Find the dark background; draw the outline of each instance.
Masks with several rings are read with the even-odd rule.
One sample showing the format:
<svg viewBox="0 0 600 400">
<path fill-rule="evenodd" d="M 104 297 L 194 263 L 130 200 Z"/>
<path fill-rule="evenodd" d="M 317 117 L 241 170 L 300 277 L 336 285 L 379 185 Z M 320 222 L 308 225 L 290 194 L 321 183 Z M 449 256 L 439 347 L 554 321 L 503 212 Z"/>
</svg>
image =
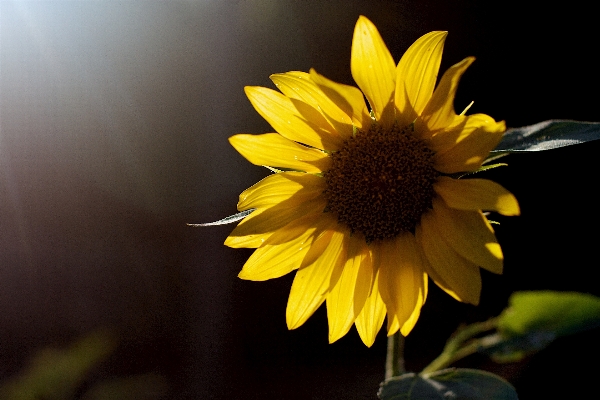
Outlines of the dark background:
<svg viewBox="0 0 600 400">
<path fill-rule="evenodd" d="M 570 3 L 531 9 L 526 2 L 422 1 L 203 0 L 199 1 L 4 1 L 0 1 L 0 385 L 23 371 L 32 355 L 46 346 L 61 347 L 98 328 L 110 328 L 120 340 L 113 354 L 95 369 L 84 385 L 116 377 L 150 373 L 164 377 L 167 384 L 162 399 L 371 399 L 382 379 L 386 341 L 383 331 L 371 350 L 364 347 L 354 329 L 336 344 L 327 345 L 327 321 L 322 308 L 297 331 L 286 331 L 285 306 L 293 275 L 262 283 L 241 281 L 236 276 L 250 252 L 221 245 L 233 226 L 189 229 L 185 223 L 211 221 L 234 213 L 238 194 L 268 172 L 245 161 L 226 141 L 233 134 L 272 131 L 244 97 L 244 85 L 270 86 L 270 73 L 314 69 L 333 80 L 353 85 L 349 65 L 352 31 L 360 13 L 375 22 L 396 61 L 414 40 L 432 30 L 449 30 L 441 70 L 473 54 L 478 60 L 463 77 L 455 104 L 458 110 L 475 100 L 470 113 L 484 112 L 514 127 L 551 119 L 599 120 L 596 13 Z M 506 255 L 504 276 L 485 274 L 480 308 L 459 304 L 433 286 L 416 328 L 407 339 L 406 367 L 417 371 L 432 360 L 459 323 L 483 320 L 502 311 L 511 291 L 530 289 L 578 290 L 600 295 L 594 272 L 597 268 L 597 143 L 508 158 L 509 166 L 486 174 L 518 195 L 523 216 L 499 219 L 498 235 Z M 497 366 L 475 356 L 460 365 L 485 368 L 512 380 L 523 400 L 570 393 L 576 398 L 593 387 L 592 373 L 583 364 L 600 356 L 596 331 L 557 341 L 547 351 L 518 364 Z"/>
</svg>

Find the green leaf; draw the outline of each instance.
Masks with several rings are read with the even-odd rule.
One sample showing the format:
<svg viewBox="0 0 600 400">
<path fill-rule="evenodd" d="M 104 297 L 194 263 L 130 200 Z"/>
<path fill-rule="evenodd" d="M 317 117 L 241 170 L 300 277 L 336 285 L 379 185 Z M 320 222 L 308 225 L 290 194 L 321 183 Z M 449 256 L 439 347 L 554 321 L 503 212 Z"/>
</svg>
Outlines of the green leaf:
<svg viewBox="0 0 600 400">
<path fill-rule="evenodd" d="M 234 223 L 244 218 L 253 212 L 256 209 L 249 209 L 224 218 L 220 220 L 214 222 L 206 223 L 201 223 L 193 224 L 189 223 L 186 225 L 193 227 L 199 227 L 210 226 L 223 225 L 227 224 Z"/>
<path fill-rule="evenodd" d="M 46 348 L 39 351 L 30 361 L 28 366 L 18 375 L 3 381 L 0 387 L 0 399 L 23 400 L 56 400 L 75 399 L 78 391 L 94 368 L 112 353 L 117 343 L 113 333 L 107 331 L 100 330 L 90 333 L 73 343 L 66 349 Z"/>
<path fill-rule="evenodd" d="M 498 320 L 498 333 L 502 339 L 496 347 L 491 349 L 492 356 L 496 361 L 503 362 L 516 361 L 527 355 L 542 349 L 559 337 L 576 333 L 600 327 L 600 298 L 589 294 L 573 292 L 538 291 L 525 291 L 514 293 L 509 300 L 509 307 L 503 311 Z"/>
<path fill-rule="evenodd" d="M 419 375 L 410 373 L 388 379 L 382 384 L 377 396 L 382 400 L 421 400 L 425 399 L 434 400 L 514 400 L 518 399 L 515 389 L 506 381 L 497 375 L 481 370 L 451 368 L 427 374 Z"/>
<path fill-rule="evenodd" d="M 494 149 L 492 153 L 526 152 L 548 150 L 595 140 L 600 139 L 600 123 L 596 122 L 586 122 L 566 120 L 548 120 L 533 125 L 517 128 L 512 128 L 507 130 L 498 146 Z"/>
<path fill-rule="evenodd" d="M 528 334 L 534 331 L 542 331 L 551 332 L 556 336 L 561 336 L 579 332 L 600 326 L 600 298 L 589 294 L 574 292 L 536 291 L 524 291 L 513 293 L 509 300 L 509 306 L 500 316 L 498 328 L 501 333 L 508 336 L 512 336 Z"/>
</svg>

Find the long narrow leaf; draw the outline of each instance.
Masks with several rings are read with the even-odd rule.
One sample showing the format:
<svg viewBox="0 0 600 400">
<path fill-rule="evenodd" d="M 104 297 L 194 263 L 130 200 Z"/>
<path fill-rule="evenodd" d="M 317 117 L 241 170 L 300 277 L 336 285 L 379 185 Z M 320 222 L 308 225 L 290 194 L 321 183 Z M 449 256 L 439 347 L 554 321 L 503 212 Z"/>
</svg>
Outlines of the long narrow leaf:
<svg viewBox="0 0 600 400">
<path fill-rule="evenodd" d="M 526 152 L 548 150 L 572 145 L 600 139 L 600 123 L 596 122 L 586 122 L 566 120 L 548 120 L 533 125 L 517 128 L 512 128 L 506 131 L 501 141 L 492 152 L 499 153 Z"/>
<path fill-rule="evenodd" d="M 214 222 L 204 223 L 199 223 L 193 224 L 189 223 L 186 225 L 193 227 L 215 226 L 219 225 L 223 225 L 227 224 L 234 223 L 244 218 L 250 214 L 255 210 L 253 209 L 249 209 L 230 216 L 224 218 L 220 220 Z"/>
</svg>

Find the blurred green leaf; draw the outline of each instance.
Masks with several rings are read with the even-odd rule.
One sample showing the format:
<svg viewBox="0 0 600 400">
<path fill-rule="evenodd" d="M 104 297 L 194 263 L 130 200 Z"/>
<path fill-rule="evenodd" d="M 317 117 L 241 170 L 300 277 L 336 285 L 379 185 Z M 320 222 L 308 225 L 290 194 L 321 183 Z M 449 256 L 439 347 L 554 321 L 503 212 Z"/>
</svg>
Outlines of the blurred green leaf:
<svg viewBox="0 0 600 400">
<path fill-rule="evenodd" d="M 496 375 L 485 371 L 470 369 L 461 369 L 451 368 L 428 374 L 418 375 L 413 373 L 409 373 L 386 380 L 382 385 L 378 394 L 380 400 L 421 400 L 425 399 L 434 400 L 514 400 L 518 399 L 515 389 L 507 381 Z"/>
<path fill-rule="evenodd" d="M 105 359 L 113 350 L 115 346 L 115 341 L 112 335 L 105 331 L 96 331 L 80 339 L 69 347 L 65 349 L 58 349 L 46 348 L 39 352 L 32 360 L 28 368 L 20 375 L 4 382 L 0 389 L 0 399 L 21 400 L 62 400 L 74 398 L 76 392 L 92 368 Z"/>
<path fill-rule="evenodd" d="M 501 333 L 508 336 L 524 335 L 536 331 L 552 332 L 556 336 L 568 335 L 600 326 L 600 298 L 589 294 L 574 292 L 536 291 L 522 291 L 513 293 L 509 300 L 509 307 L 503 311 L 498 322 L 498 328 Z"/>
<path fill-rule="evenodd" d="M 517 128 L 508 129 L 504 135 L 501 141 L 491 154 L 497 153 L 526 152 L 547 150 L 586 142 L 600 139 L 600 123 L 596 122 L 586 122 L 566 120 L 548 120 L 533 125 Z"/>
<path fill-rule="evenodd" d="M 497 346 L 490 349 L 493 358 L 499 362 L 517 361 L 526 355 L 541 350 L 558 337 L 572 334 L 600 327 L 600 298 L 589 294 L 573 292 L 538 291 L 524 291 L 514 293 L 509 300 L 509 307 L 503 311 L 498 320 L 498 335 L 502 339 Z"/>
</svg>

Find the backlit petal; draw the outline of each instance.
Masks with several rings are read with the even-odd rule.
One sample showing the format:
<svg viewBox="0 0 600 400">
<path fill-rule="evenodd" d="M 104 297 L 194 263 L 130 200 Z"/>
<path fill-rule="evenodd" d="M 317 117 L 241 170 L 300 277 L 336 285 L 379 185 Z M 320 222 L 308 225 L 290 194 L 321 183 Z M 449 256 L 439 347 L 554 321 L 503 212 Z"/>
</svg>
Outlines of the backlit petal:
<svg viewBox="0 0 600 400">
<path fill-rule="evenodd" d="M 423 110 L 431 98 L 436 82 L 442 55 L 443 47 L 447 32 L 434 31 L 423 36 L 413 43 L 404 54 L 398 64 L 396 71 L 395 103 L 397 111 L 396 118 L 398 125 L 402 127 L 411 124 Z"/>
<path fill-rule="evenodd" d="M 461 301 L 460 297 L 455 293 L 453 291 L 449 286 L 433 268 L 425 255 L 422 243 L 423 243 L 423 239 L 422 228 L 419 224 L 415 229 L 415 237 L 417 244 L 418 250 L 421 256 L 422 264 L 426 273 L 436 284 L 438 286 L 455 299 Z"/>
<path fill-rule="evenodd" d="M 264 209 L 258 209 L 254 211 L 237 225 L 225 241 L 225 245 L 236 248 L 254 248 L 262 246 L 267 239 L 275 232 L 294 220 L 306 216 L 316 216 L 327 220 L 334 219 L 329 215 L 325 215 L 323 211 L 326 205 L 326 200 L 322 197 L 318 197 L 313 199 L 303 202 L 297 206 L 288 206 L 288 202 L 283 202 L 272 207 Z"/>
<path fill-rule="evenodd" d="M 310 173 L 319 173 L 329 168 L 330 164 L 330 159 L 325 152 L 312 148 L 307 147 L 292 141 L 276 133 L 268 133 L 259 135 L 243 134 L 239 134 L 229 138 L 231 145 L 243 156 L 252 163 L 256 165 L 265 165 L 275 167 L 304 171 Z"/>
<path fill-rule="evenodd" d="M 305 144 L 319 149 L 334 150 L 338 148 L 341 142 L 341 138 L 338 134 L 333 135 L 305 118 L 302 113 L 307 114 L 312 109 L 309 105 L 297 100 L 296 102 L 284 95 L 276 91 L 262 87 L 248 87 L 245 88 L 247 96 L 258 113 L 281 135 L 293 141 Z M 319 113 L 313 109 L 313 115 Z M 301 110 L 297 108 L 302 105 Z"/>
<path fill-rule="evenodd" d="M 363 342 L 367 347 L 371 347 L 374 342 L 386 316 L 386 308 L 378 289 L 378 279 L 376 274 L 371 293 L 367 299 L 362 310 L 356 319 L 355 325 L 360 336 Z"/>
<path fill-rule="evenodd" d="M 373 268 L 377 273 L 378 289 L 381 297 L 386 307 L 387 313 L 387 335 L 390 336 L 399 330 L 400 326 L 394 307 L 396 301 L 392 301 L 392 297 L 388 290 L 388 286 L 386 282 L 382 281 L 381 272 L 385 265 L 395 265 L 396 261 L 394 258 L 394 254 L 396 254 L 397 246 L 384 246 L 385 241 L 377 241 L 370 244 L 372 255 Z"/>
<path fill-rule="evenodd" d="M 503 122 L 497 123 L 494 119 L 487 115 L 483 114 L 475 114 L 467 116 L 461 117 L 461 119 L 459 124 L 441 130 L 434 134 L 428 142 L 428 147 L 435 152 L 442 153 L 451 149 L 478 129 L 484 126 L 488 126 L 487 131 L 503 130 L 504 126 Z"/>
<path fill-rule="evenodd" d="M 282 172 L 274 174 L 268 176 L 244 191 L 240 194 L 237 208 L 241 211 L 252 208 L 262 208 L 269 207 L 280 204 L 286 200 L 291 208 L 299 205 L 322 194 L 325 187 L 325 180 L 319 176 L 297 172 Z"/>
<path fill-rule="evenodd" d="M 491 226 L 481 211 L 469 211 L 457 210 L 448 208 L 442 200 L 434 198 L 432 214 L 436 222 L 436 226 L 440 234 L 444 239 L 458 254 L 479 266 L 488 270 L 494 273 L 501 274 L 503 265 L 503 255 L 500 246 L 497 241 Z"/>
<path fill-rule="evenodd" d="M 420 316 L 421 309 L 425 302 L 427 296 L 428 284 L 428 277 L 426 273 L 422 271 L 421 277 L 423 284 L 423 290 L 417 299 L 417 303 L 416 303 L 413 311 L 409 317 L 400 328 L 400 331 L 403 336 L 407 336 L 412 330 L 416 324 Z"/>
<path fill-rule="evenodd" d="M 371 123 L 371 119 L 365 103 L 363 93 L 355 87 L 334 82 L 317 73 L 314 69 L 310 69 L 310 76 L 312 80 L 323 92 L 329 98 L 343 111 L 350 117 L 354 125 L 358 128 L 368 128 Z"/>
<path fill-rule="evenodd" d="M 371 290 L 373 278 L 373 271 L 370 253 L 364 239 L 360 239 L 355 236 L 346 236 L 347 259 L 340 276 L 328 295 L 326 300 L 328 321 L 329 321 L 329 342 L 332 343 L 336 341 L 347 333 L 362 309 Z"/>
<path fill-rule="evenodd" d="M 392 309 L 395 316 L 398 320 L 399 326 L 403 326 L 418 306 L 419 310 L 424 301 L 425 287 L 424 272 L 421 263 L 414 236 L 410 233 L 405 233 L 392 240 L 382 241 L 380 252 L 381 259 L 379 267 L 379 283 L 384 301 L 389 305 L 388 310 Z M 409 326 L 402 333 L 407 336 L 413 326 Z M 388 329 L 390 326 L 392 321 L 388 321 Z"/>
<path fill-rule="evenodd" d="M 275 278 L 280 277 L 300 267 L 303 259 L 309 249 L 315 234 L 320 233 L 318 216 L 310 216 L 296 219 L 277 231 L 268 238 L 263 245 L 256 250 L 253 253 L 244 265 L 238 277 L 242 279 L 257 281 L 262 281 Z"/>
<path fill-rule="evenodd" d="M 334 127 L 336 132 L 345 139 L 352 135 L 352 118 L 345 113 L 328 97 L 323 92 L 311 79 L 309 73 L 299 72 L 289 72 L 287 73 L 271 75 L 271 79 L 280 90 L 288 97 L 300 100 L 311 106 L 320 112 L 329 124 Z"/>
<path fill-rule="evenodd" d="M 436 131 L 450 126 L 457 125 L 464 117 L 456 115 L 454 108 L 454 100 L 460 78 L 474 59 L 472 56 L 454 65 L 445 72 L 441 79 L 430 100 L 423 111 L 422 118 L 418 119 L 415 128 L 421 137 L 425 139 Z"/>
<path fill-rule="evenodd" d="M 395 63 L 389 51 L 374 24 L 364 16 L 360 16 L 355 26 L 351 54 L 351 70 L 353 78 L 366 97 L 372 109 L 376 119 L 384 126 L 390 126 L 394 123 L 393 95 L 395 87 Z"/>
<path fill-rule="evenodd" d="M 435 154 L 435 168 L 441 172 L 450 174 L 459 172 L 474 171 L 480 167 L 489 154 L 497 145 L 500 141 L 505 130 L 505 126 L 504 121 L 496 124 L 485 125 L 475 130 L 454 146 L 446 151 Z"/>
<path fill-rule="evenodd" d="M 337 231 L 326 229 L 321 236 L 314 241 L 303 262 L 304 264 L 307 259 L 314 259 L 314 262 L 300 268 L 296 273 L 290 292 L 286 310 L 286 320 L 288 329 L 295 329 L 303 324 L 325 300 L 330 287 L 330 280 L 333 269 L 340 263 L 345 263 L 345 250 L 343 244 L 344 234 Z"/>
<path fill-rule="evenodd" d="M 512 216 L 520 215 L 520 210 L 516 197 L 500 185 L 492 181 L 484 179 L 454 179 L 442 176 L 438 178 L 434 186 L 435 191 L 444 201 L 449 207 L 462 210 L 478 210 L 495 211 L 503 215 Z"/>
<path fill-rule="evenodd" d="M 477 305 L 479 301 L 481 289 L 481 280 L 479 268 L 475 264 L 461 256 L 454 250 L 450 247 L 439 233 L 436 224 L 437 221 L 432 213 L 427 213 L 422 216 L 421 225 L 422 232 L 420 238 L 424 253 L 432 269 L 432 272 L 427 271 L 435 281 L 436 276 L 440 277 L 444 285 L 442 289 L 448 287 L 457 298 L 461 301 Z"/>
<path fill-rule="evenodd" d="M 309 174 L 294 172 L 283 172 L 268 176 L 240 194 L 240 199 L 238 205 L 238 210 L 256 209 L 241 221 L 225 241 L 225 245 L 232 247 L 260 247 L 263 243 L 272 233 L 281 228 L 293 220 L 309 214 L 321 214 L 326 206 L 326 200 L 322 197 L 325 181 L 320 177 Z"/>
</svg>

